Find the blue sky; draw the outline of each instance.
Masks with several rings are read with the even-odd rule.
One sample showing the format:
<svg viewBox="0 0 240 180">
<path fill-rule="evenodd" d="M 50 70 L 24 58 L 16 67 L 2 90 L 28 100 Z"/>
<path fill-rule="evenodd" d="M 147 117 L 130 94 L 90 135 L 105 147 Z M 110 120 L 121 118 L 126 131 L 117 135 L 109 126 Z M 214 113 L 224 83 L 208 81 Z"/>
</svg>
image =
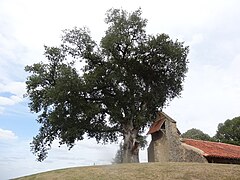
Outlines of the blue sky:
<svg viewBox="0 0 240 180">
<path fill-rule="evenodd" d="M 194 1 L 188 0 L 149 1 L 137 0 L 107 0 L 97 1 L 91 0 L 87 1 L 71 0 L 43 0 L 39 1 L 25 0 L 0 0 L 0 130 L 0 179 L 5 179 L 53 169 L 66 167 L 99 164 L 109 164 L 118 148 L 118 144 L 106 145 L 96 144 L 95 140 L 85 140 L 79 143 L 69 152 L 65 146 L 58 148 L 57 142 L 54 144 L 47 160 L 41 163 L 35 161 L 35 157 L 31 154 L 29 144 L 38 131 L 39 126 L 35 121 L 36 115 L 30 112 L 27 105 L 28 100 L 22 97 L 25 92 L 25 81 L 28 74 L 24 71 L 24 67 L 43 60 L 43 45 L 54 46 L 59 44 L 62 29 L 87 26 L 91 31 L 93 39 L 100 40 L 106 29 L 104 22 L 105 12 L 110 8 L 123 8 L 132 12 L 141 6 L 143 13 L 143 17 L 148 19 L 147 34 L 166 33 L 173 39 L 178 39 L 190 47 L 189 60 L 189 71 L 186 78 L 181 98 L 174 100 L 163 110 L 177 121 L 178 127 L 182 133 L 191 128 L 197 128 L 211 135 L 215 134 L 218 123 L 222 122 L 240 115 L 239 109 L 240 105 L 240 16 L 240 2 L 236 0 L 198 0 Z M 147 161 L 146 150 L 141 152 L 141 162 Z"/>
</svg>

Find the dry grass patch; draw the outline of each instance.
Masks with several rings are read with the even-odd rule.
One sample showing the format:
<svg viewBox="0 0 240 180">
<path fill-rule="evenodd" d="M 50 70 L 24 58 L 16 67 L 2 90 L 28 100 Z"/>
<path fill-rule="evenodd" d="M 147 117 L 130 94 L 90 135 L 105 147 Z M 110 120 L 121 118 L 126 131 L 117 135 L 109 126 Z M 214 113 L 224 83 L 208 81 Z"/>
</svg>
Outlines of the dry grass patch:
<svg viewBox="0 0 240 180">
<path fill-rule="evenodd" d="M 127 180 L 143 179 L 166 180 L 176 180 L 180 179 L 189 180 L 199 180 L 203 179 L 210 180 L 214 180 L 218 179 L 225 180 L 235 180 L 240 179 L 240 165 L 230 165 L 216 164 L 194 163 L 143 163 L 139 164 L 123 164 L 115 165 L 95 166 L 72 168 L 52 171 L 19 178 L 16 180 L 60 180 L 64 179 L 69 180 L 114 180 L 122 180 L 129 179 Z"/>
</svg>

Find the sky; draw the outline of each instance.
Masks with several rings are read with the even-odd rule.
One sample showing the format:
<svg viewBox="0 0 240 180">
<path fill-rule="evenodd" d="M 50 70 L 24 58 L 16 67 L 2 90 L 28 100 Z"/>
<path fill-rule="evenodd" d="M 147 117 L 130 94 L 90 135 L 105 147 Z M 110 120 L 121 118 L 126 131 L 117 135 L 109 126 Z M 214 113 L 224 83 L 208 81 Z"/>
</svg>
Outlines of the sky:
<svg viewBox="0 0 240 180">
<path fill-rule="evenodd" d="M 107 27 L 104 21 L 106 11 L 111 8 L 122 8 L 128 11 L 133 11 L 141 7 L 143 12 L 142 17 L 148 19 L 147 34 L 167 33 L 174 40 L 184 41 L 191 51 L 188 56 L 189 62 L 189 70 L 186 77 L 181 97 L 173 100 L 163 111 L 177 121 L 177 125 L 180 131 L 184 132 L 195 127 L 212 136 L 216 133 L 218 124 L 235 117 L 240 116 L 240 35 L 240 1 L 234 0 L 184 0 L 180 1 L 176 0 L 154 0 L 150 1 L 138 0 L 90 0 L 86 1 L 72 0 L 0 0 L 0 179 L 7 179 L 60 168 L 94 165 L 110 164 L 118 148 L 118 144 L 103 145 L 90 138 L 77 143 L 75 147 L 69 152 L 65 146 L 59 148 L 57 142 L 54 142 L 52 149 L 49 153 L 49 157 L 42 163 L 37 162 L 34 155 L 30 151 L 30 143 L 33 136 L 37 135 L 40 125 L 35 121 L 36 114 L 31 113 L 28 107 L 28 99 L 22 97 L 26 93 L 25 84 L 28 74 L 24 71 L 24 67 L 44 60 L 43 45 L 54 46 L 59 46 L 62 30 L 85 26 L 89 28 L 93 39 L 99 42 Z M 140 162 L 147 162 L 147 153 L 146 149 L 140 152 Z"/>
</svg>

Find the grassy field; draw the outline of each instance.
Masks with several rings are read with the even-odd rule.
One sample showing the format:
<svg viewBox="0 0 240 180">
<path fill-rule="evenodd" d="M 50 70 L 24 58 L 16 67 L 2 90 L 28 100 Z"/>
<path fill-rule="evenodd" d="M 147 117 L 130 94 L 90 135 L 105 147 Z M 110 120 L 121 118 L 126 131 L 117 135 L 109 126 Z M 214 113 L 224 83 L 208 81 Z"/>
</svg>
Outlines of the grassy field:
<svg viewBox="0 0 240 180">
<path fill-rule="evenodd" d="M 110 165 L 100 166 L 78 167 L 52 171 L 46 172 L 24 177 L 19 178 L 16 180 L 60 180 L 64 179 L 69 180 L 126 180 L 144 179 L 165 180 L 178 180 L 182 179 L 187 180 L 198 180 L 202 179 L 211 180 L 235 180 L 240 179 L 240 165 L 230 165 L 216 164 L 194 163 L 143 163 L 139 164 L 128 164 Z"/>
</svg>

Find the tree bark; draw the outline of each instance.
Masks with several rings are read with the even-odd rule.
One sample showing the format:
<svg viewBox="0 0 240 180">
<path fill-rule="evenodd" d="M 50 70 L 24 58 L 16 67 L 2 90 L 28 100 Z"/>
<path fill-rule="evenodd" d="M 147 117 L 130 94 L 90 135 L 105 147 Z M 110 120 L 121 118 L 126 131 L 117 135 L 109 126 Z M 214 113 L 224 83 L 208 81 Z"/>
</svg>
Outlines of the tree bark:
<svg viewBox="0 0 240 180">
<path fill-rule="evenodd" d="M 124 140 L 123 149 L 123 163 L 139 163 L 139 143 L 136 138 L 137 138 L 138 131 L 135 129 L 133 129 L 129 124 L 125 129 L 124 127 L 124 132 L 123 136 Z"/>
</svg>

